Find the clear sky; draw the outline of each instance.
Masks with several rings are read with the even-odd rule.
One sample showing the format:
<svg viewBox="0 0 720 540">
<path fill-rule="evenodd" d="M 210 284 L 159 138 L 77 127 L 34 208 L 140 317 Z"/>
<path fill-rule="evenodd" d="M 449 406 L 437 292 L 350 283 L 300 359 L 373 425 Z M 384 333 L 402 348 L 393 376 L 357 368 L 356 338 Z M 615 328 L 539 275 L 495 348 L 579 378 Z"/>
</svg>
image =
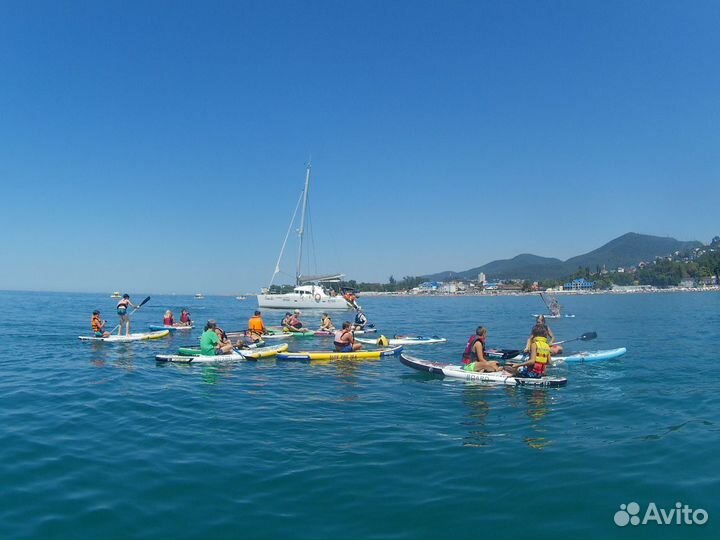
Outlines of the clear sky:
<svg viewBox="0 0 720 540">
<path fill-rule="evenodd" d="M 304 164 L 312 158 L 311 210 L 313 257 L 307 273 L 343 271 L 351 280 L 368 281 L 468 268 L 521 253 L 567 258 L 593 249 L 629 231 L 707 242 L 720 232 L 720 1 L 456 1 L 271 2 L 213 1 L 71 2 L 2 0 L 0 12 L 0 289 L 233 293 L 254 291 L 268 282 L 304 180 Z M 295 244 L 283 265 L 286 283 L 292 280 Z"/>
</svg>

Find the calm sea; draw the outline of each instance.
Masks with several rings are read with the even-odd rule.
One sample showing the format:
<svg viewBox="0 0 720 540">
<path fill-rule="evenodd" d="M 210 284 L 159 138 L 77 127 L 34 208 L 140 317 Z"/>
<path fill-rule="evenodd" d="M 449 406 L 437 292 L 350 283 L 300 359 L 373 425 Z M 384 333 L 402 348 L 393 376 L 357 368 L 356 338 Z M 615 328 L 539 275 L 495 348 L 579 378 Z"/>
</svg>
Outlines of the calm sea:
<svg viewBox="0 0 720 540">
<path fill-rule="evenodd" d="M 411 371 L 395 359 L 327 364 L 283 363 L 272 360 L 215 367 L 158 365 L 153 356 L 196 341 L 200 332 L 149 343 L 115 344 L 80 342 L 76 336 L 88 333 L 90 312 L 97 307 L 114 326 L 114 302 L 108 295 L 0 292 L 0 334 L 4 353 L 0 362 L 0 537 L 4 539 L 406 539 L 718 538 L 720 534 L 719 392 L 720 293 L 562 297 L 566 311 L 577 316 L 550 323 L 558 340 L 595 330 L 599 337 L 584 348 L 629 348 L 620 360 L 557 368 L 570 379 L 566 388 L 547 390 L 478 386 Z M 521 348 L 542 304 L 537 297 L 458 298 L 363 298 L 369 319 L 386 335 L 410 333 L 448 337 L 447 345 L 412 349 L 420 357 L 457 362 L 466 340 L 479 323 L 488 327 L 490 345 Z M 197 321 L 215 317 L 228 330 L 243 328 L 255 305 L 254 298 L 207 297 L 156 296 L 132 318 L 136 332 L 161 320 L 164 309 L 188 307 Z M 650 503 L 669 512 L 677 503 L 708 512 L 706 525 L 615 525 L 614 515 L 632 501 L 639 504 L 641 519 Z M 328 348 L 328 340 L 298 340 L 294 346 Z M 266 323 L 277 324 L 280 314 L 267 311 Z"/>
</svg>

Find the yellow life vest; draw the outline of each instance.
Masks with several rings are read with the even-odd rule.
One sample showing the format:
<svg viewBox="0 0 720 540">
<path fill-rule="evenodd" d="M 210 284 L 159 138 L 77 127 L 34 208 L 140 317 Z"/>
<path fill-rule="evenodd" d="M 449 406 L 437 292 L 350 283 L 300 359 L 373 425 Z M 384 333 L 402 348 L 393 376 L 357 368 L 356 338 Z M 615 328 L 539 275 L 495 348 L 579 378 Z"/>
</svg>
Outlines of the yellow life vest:
<svg viewBox="0 0 720 540">
<path fill-rule="evenodd" d="M 535 362 L 541 364 L 548 364 L 550 360 L 551 356 L 551 350 L 546 338 L 544 337 L 538 336 L 533 339 L 536 345 L 536 353 Z"/>
</svg>

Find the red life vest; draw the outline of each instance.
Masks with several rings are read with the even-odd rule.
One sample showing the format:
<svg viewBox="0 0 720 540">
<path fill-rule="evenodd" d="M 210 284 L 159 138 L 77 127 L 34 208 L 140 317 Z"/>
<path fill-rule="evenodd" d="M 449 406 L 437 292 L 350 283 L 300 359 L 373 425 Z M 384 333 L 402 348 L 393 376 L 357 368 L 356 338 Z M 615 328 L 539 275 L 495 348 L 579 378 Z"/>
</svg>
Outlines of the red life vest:
<svg viewBox="0 0 720 540">
<path fill-rule="evenodd" d="M 462 356 L 462 362 L 466 365 L 478 360 L 477 355 L 474 350 L 474 346 L 477 341 L 480 341 L 483 345 L 483 349 L 485 344 L 485 339 L 475 334 L 469 337 L 468 343 Z"/>
</svg>

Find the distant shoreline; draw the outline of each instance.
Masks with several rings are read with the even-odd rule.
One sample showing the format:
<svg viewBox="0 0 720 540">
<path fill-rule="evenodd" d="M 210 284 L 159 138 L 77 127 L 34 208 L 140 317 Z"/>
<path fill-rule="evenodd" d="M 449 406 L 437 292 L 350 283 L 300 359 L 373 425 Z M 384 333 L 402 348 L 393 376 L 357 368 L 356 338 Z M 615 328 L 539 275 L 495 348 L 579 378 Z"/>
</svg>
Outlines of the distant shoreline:
<svg viewBox="0 0 720 540">
<path fill-rule="evenodd" d="M 710 286 L 699 288 L 687 288 L 673 287 L 661 289 L 657 288 L 643 289 L 617 290 L 573 291 L 546 291 L 552 295 L 576 296 L 607 295 L 650 294 L 685 293 L 720 292 L 720 286 Z M 359 297 L 374 297 L 378 296 L 389 297 L 401 296 L 402 297 L 470 297 L 517 296 L 537 296 L 541 292 L 499 291 L 456 293 L 433 292 L 423 293 L 393 292 L 368 291 L 360 292 Z"/>
</svg>

